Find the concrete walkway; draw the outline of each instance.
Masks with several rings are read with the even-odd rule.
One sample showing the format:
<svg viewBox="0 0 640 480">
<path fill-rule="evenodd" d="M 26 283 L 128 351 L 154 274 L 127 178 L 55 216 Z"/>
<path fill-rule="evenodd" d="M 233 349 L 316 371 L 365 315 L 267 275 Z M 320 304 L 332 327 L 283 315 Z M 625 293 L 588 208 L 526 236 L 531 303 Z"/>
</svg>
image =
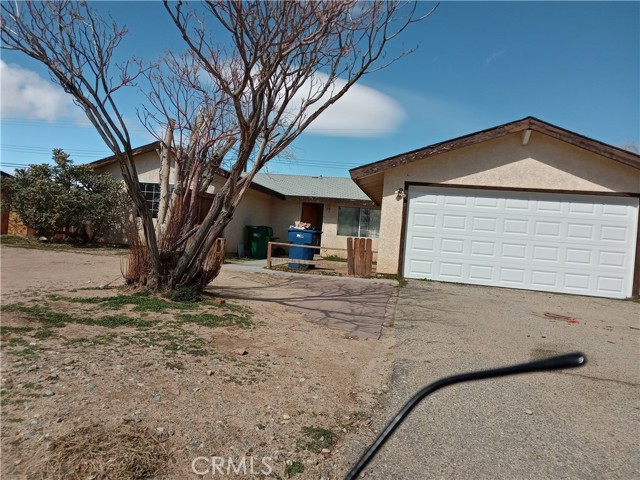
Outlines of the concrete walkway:
<svg viewBox="0 0 640 480">
<path fill-rule="evenodd" d="M 220 298 L 257 300 L 265 302 L 276 302 L 304 314 L 309 321 L 326 325 L 331 328 L 343 329 L 353 336 L 375 339 L 380 337 L 382 325 L 385 323 L 387 306 L 392 295 L 396 292 L 397 282 L 383 279 L 378 280 L 343 277 L 328 277 L 264 270 L 266 261 L 258 260 L 224 265 L 220 275 L 210 286 Z"/>
</svg>

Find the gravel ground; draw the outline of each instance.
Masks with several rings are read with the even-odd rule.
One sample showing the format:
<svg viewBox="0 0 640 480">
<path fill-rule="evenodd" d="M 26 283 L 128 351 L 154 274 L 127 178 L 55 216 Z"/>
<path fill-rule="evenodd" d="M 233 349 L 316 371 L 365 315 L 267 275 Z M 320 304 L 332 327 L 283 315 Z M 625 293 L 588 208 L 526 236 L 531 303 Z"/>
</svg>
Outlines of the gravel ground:
<svg viewBox="0 0 640 480">
<path fill-rule="evenodd" d="M 382 400 L 384 411 L 374 419 L 373 425 L 379 432 L 407 399 L 425 385 L 441 377 L 472 370 L 490 368 L 578 350 L 587 354 L 588 364 L 581 369 L 492 380 L 446 388 L 426 399 L 412 414 L 367 468 L 367 478 L 383 479 L 474 478 L 640 478 L 640 426 L 639 366 L 640 303 L 430 282 L 411 281 L 399 293 L 394 327 L 397 338 L 394 369 L 389 392 Z M 577 319 L 578 324 L 545 317 L 545 312 Z M 369 445 L 352 445 L 353 452 L 361 452 Z"/>
<path fill-rule="evenodd" d="M 0 334 L 0 370 L 2 406 L 0 437 L 1 479 L 108 478 L 95 472 L 107 471 L 109 478 L 252 478 L 341 479 L 352 463 L 342 445 L 367 442 L 373 435 L 370 419 L 389 380 L 393 336 L 380 339 L 359 335 L 361 328 L 342 328 L 341 319 L 352 312 L 359 313 L 358 327 L 379 326 L 384 320 L 388 298 L 397 288 L 387 282 L 363 282 L 347 279 L 261 273 L 224 267 L 204 301 L 187 309 L 159 308 L 167 299 L 153 296 L 151 304 L 116 302 L 117 298 L 132 300 L 132 292 L 98 288 L 106 284 L 121 285 L 119 256 L 4 247 L 0 250 L 2 289 L 2 322 Z M 238 464 L 255 460 L 256 468 L 233 471 Z M 151 465 L 140 475 L 132 474 L 142 463 Z M 210 464 L 223 459 L 220 475 Z M 264 461 L 272 471 L 262 476 Z M 237 322 L 221 322 L 231 315 Z"/>
</svg>

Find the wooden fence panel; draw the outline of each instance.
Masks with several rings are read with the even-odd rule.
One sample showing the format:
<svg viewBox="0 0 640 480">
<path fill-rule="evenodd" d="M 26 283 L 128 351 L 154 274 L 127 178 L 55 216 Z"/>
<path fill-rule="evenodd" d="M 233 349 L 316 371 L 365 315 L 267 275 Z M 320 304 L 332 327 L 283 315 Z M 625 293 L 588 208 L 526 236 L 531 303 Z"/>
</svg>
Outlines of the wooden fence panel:
<svg viewBox="0 0 640 480">
<path fill-rule="evenodd" d="M 363 277 L 367 277 L 371 275 L 372 269 L 373 252 L 372 247 L 372 240 L 368 238 L 355 238 L 347 237 L 347 248 L 348 274 L 354 276 Z"/>
<path fill-rule="evenodd" d="M 348 237 L 347 240 L 347 257 L 348 275 L 354 275 L 354 255 L 353 246 L 354 240 L 352 237 Z"/>
</svg>

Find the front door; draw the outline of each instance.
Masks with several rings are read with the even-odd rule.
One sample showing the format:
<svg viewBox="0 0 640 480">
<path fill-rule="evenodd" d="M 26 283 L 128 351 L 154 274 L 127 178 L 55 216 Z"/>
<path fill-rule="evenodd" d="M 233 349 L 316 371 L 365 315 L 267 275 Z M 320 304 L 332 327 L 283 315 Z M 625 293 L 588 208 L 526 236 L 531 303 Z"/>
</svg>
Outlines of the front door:
<svg viewBox="0 0 640 480">
<path fill-rule="evenodd" d="M 305 223 L 309 223 L 313 229 L 320 230 L 322 229 L 323 217 L 323 204 L 317 203 L 309 203 L 303 202 L 302 205 L 301 221 Z"/>
</svg>

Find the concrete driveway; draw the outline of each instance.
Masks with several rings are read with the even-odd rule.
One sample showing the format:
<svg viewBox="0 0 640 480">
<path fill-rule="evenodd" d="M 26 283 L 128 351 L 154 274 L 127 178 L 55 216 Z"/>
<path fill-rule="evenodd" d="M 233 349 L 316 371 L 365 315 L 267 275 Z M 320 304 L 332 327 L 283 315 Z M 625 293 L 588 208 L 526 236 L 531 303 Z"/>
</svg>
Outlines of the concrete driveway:
<svg viewBox="0 0 640 480">
<path fill-rule="evenodd" d="M 580 369 L 491 380 L 446 388 L 427 398 L 411 415 L 368 467 L 368 478 L 378 479 L 481 478 L 613 478 L 626 479 L 640 477 L 640 404 L 639 373 L 640 303 L 633 302 L 418 281 L 411 281 L 400 290 L 395 317 L 395 331 L 398 341 L 393 374 L 389 391 L 383 400 L 383 409 L 374 423 L 379 432 L 407 399 L 422 387 L 441 377 L 472 370 L 506 365 L 555 354 L 580 350 L 587 354 L 588 364 Z M 544 313 L 576 319 L 580 323 L 571 323 Z"/>
<path fill-rule="evenodd" d="M 350 336 L 371 339 L 378 339 L 387 318 L 388 303 L 397 290 L 397 282 L 383 279 L 374 280 L 344 277 L 309 275 L 297 273 L 287 273 L 265 270 L 261 267 L 245 262 L 241 264 L 225 264 L 219 277 L 215 279 L 210 288 L 218 297 L 229 299 L 259 300 L 266 303 L 273 302 L 285 306 L 288 310 L 302 313 L 308 321 L 343 330 Z"/>
</svg>

